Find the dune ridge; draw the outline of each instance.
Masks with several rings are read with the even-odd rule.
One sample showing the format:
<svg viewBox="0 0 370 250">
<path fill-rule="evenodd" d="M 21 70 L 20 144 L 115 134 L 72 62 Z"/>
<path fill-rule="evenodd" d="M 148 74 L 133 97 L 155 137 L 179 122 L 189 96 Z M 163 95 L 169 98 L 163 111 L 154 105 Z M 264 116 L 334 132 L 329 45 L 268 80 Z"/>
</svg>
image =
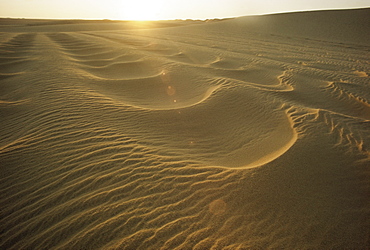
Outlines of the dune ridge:
<svg viewBox="0 0 370 250">
<path fill-rule="evenodd" d="M 369 214 L 370 112 L 370 47 L 365 43 L 370 30 L 358 24 L 367 20 L 370 9 L 283 14 L 205 22 L 178 21 L 145 28 L 127 24 L 78 22 L 50 23 L 17 24 L 0 28 L 0 143 L 1 186 L 0 249 L 365 249 L 369 248 Z"/>
</svg>

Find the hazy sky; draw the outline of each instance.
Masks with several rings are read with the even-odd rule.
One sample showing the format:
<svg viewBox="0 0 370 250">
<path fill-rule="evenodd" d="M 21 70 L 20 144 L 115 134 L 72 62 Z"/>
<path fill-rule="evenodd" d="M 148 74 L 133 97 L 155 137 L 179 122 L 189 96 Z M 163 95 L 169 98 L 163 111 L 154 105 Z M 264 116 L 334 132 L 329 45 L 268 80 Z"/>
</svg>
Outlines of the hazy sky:
<svg viewBox="0 0 370 250">
<path fill-rule="evenodd" d="M 135 19 L 147 20 L 166 19 L 200 19 L 229 17 L 291 11 L 321 9 L 370 7 L 370 0 L 0 0 L 0 17 L 50 18 L 81 19 L 120 19 L 124 20 Z"/>
</svg>

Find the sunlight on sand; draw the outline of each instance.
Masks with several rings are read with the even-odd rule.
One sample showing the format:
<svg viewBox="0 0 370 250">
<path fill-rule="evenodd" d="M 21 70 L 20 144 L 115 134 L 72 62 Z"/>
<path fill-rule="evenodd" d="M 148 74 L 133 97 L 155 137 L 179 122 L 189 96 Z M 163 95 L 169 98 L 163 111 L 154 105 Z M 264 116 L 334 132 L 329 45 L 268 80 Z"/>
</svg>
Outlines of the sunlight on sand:
<svg viewBox="0 0 370 250">
<path fill-rule="evenodd" d="M 222 20 L 195 21 L 131 22 L 72 20 L 40 20 L 10 19 L 0 20 L 0 148 L 1 182 L 0 249 L 335 249 L 369 249 L 368 219 L 370 214 L 369 195 L 370 137 L 369 26 L 370 9 L 308 12 L 244 17 Z M 136 19 L 156 17 L 158 1 L 133 1 L 126 9 Z"/>
</svg>

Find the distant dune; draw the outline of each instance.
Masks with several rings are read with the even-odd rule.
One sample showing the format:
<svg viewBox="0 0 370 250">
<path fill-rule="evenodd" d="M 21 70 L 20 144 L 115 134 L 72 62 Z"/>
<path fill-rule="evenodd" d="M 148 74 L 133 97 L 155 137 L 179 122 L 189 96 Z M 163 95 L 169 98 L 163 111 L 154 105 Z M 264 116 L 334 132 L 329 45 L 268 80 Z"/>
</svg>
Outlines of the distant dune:
<svg viewBox="0 0 370 250">
<path fill-rule="evenodd" d="M 369 27 L 370 19 L 370 9 L 357 9 L 355 10 L 343 10 L 321 11 L 302 12 L 279 14 L 251 17 L 243 17 L 236 20 L 240 26 L 248 27 L 251 30 L 262 33 L 281 35 L 288 38 L 291 37 L 300 37 L 315 40 L 320 40 L 331 41 L 339 43 L 351 43 L 367 45 L 370 38 L 370 31 Z M 234 21 L 232 25 L 236 26 Z"/>
<path fill-rule="evenodd" d="M 0 146 L 1 186 L 0 249 L 365 249 L 369 249 L 370 141 L 370 9 L 291 13 L 245 17 L 223 20 L 191 21 L 128 22 L 114 21 L 0 19 Z"/>
</svg>

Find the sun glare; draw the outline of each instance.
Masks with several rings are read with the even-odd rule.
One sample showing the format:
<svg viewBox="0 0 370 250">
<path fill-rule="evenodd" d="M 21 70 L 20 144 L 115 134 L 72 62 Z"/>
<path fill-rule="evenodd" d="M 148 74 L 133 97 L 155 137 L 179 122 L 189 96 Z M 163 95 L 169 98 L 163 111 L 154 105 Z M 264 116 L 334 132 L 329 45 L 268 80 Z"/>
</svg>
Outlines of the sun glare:
<svg viewBox="0 0 370 250">
<path fill-rule="evenodd" d="M 126 2 L 123 7 L 122 14 L 122 19 L 125 20 L 148 21 L 149 20 L 157 20 L 161 18 L 161 13 L 163 5 L 162 1 L 150 0 L 131 0 L 130 2 Z"/>
</svg>

